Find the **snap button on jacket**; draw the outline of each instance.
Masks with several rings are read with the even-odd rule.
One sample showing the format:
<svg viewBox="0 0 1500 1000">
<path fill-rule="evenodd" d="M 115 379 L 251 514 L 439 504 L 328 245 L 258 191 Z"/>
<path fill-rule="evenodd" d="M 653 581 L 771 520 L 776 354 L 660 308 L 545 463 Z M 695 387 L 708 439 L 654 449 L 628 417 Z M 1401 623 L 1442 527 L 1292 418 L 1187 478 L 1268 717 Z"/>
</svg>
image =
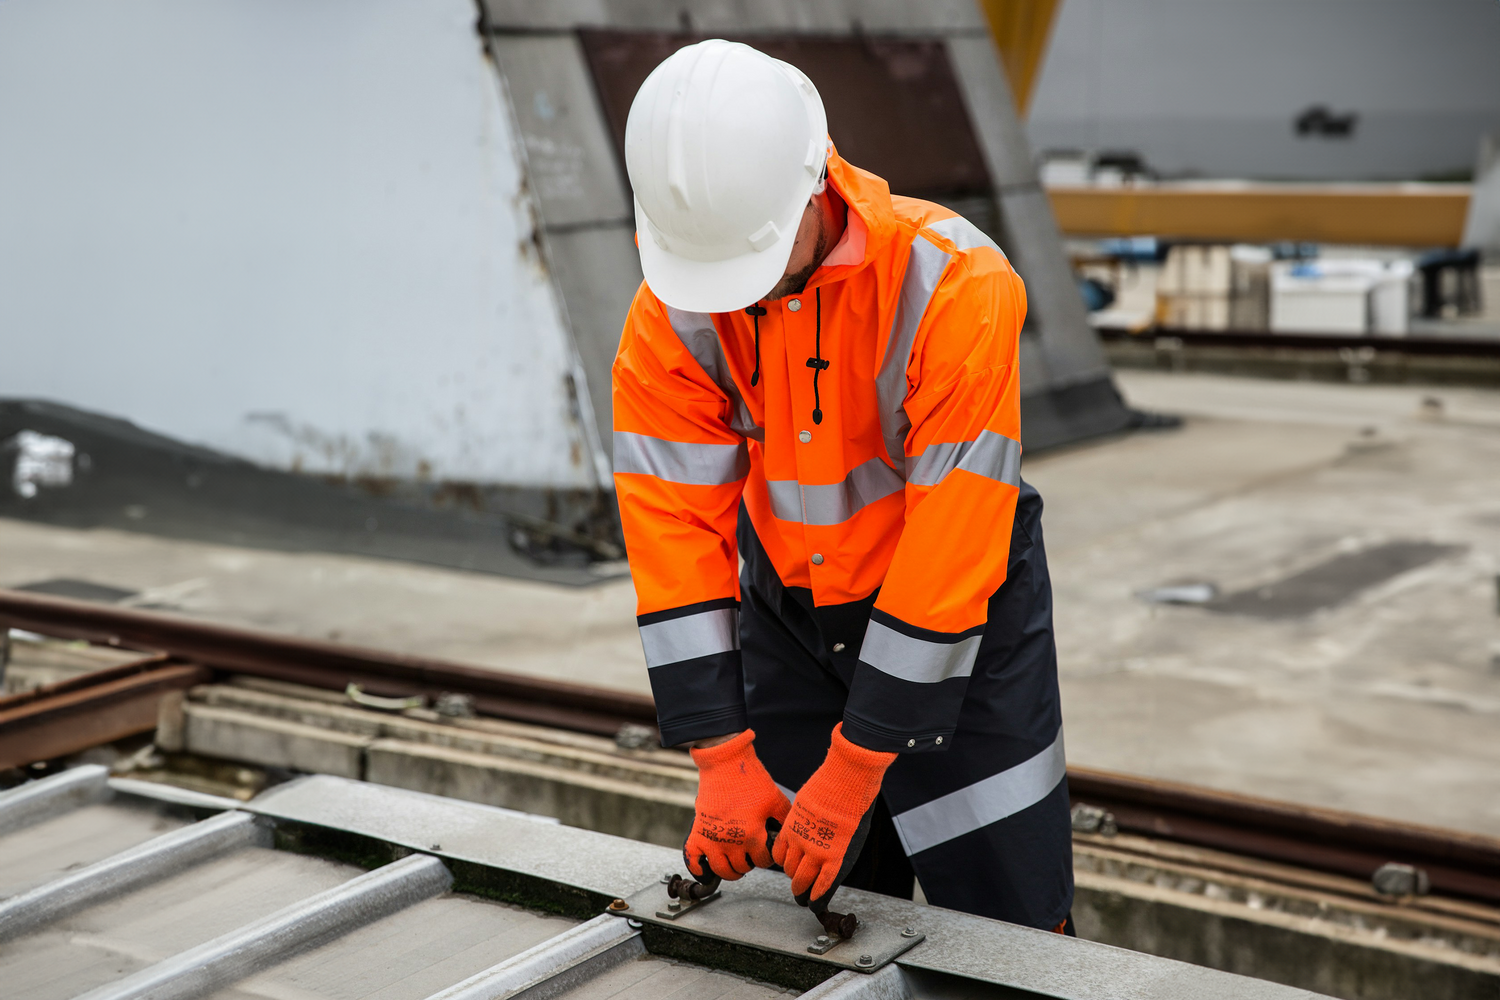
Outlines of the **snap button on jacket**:
<svg viewBox="0 0 1500 1000">
<path fill-rule="evenodd" d="M 741 503 L 784 585 L 809 589 L 819 607 L 861 601 L 878 591 L 845 710 L 844 735 L 871 750 L 940 753 L 953 729 L 985 626 L 987 601 L 1004 580 L 1020 480 L 1018 341 L 1026 306 L 1024 286 L 999 248 L 972 224 L 939 205 L 891 195 L 884 181 L 832 153 L 828 181 L 848 206 L 850 236 L 864 235 L 863 259 L 819 268 L 796 299 L 760 302 L 745 311 L 709 315 L 678 311 L 660 302 L 643 282 L 630 309 L 613 369 L 615 484 L 638 601 L 638 621 L 665 745 L 742 730 L 746 725 L 737 623 L 739 591 L 736 522 Z"/>
</svg>

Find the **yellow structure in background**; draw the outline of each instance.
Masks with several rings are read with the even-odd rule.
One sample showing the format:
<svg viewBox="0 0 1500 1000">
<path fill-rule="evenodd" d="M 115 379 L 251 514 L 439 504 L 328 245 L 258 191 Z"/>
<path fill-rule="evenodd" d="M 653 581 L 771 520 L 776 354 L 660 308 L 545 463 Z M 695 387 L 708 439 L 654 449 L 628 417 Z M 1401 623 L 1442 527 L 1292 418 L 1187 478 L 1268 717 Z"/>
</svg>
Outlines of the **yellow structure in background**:
<svg viewBox="0 0 1500 1000">
<path fill-rule="evenodd" d="M 1061 0 L 979 0 L 1000 54 L 1012 91 L 1018 115 L 1023 119 L 1026 115 L 1031 94 L 1045 56 L 1052 26 Z"/>
<path fill-rule="evenodd" d="M 1219 242 L 1272 242 L 1286 240 L 1348 244 L 1422 247 L 1457 246 L 1462 238 L 1471 186 L 1458 184 L 1320 185 L 1243 184 L 1106 188 L 1090 187 L 1048 188 L 1048 193 L 1059 227 L 1066 234 L 1079 237 L 1153 235 L 1170 238 Z"/>
</svg>

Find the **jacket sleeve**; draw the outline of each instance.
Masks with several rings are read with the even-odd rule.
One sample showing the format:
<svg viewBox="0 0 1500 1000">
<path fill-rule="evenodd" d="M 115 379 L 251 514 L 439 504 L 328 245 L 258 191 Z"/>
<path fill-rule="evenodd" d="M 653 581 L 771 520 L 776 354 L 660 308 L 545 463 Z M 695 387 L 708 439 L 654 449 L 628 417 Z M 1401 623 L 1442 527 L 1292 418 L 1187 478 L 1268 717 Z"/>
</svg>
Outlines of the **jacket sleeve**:
<svg viewBox="0 0 1500 1000">
<path fill-rule="evenodd" d="M 638 598 L 638 624 L 665 746 L 746 729 L 738 622 L 738 582 L 735 531 L 740 498 L 749 466 L 746 440 L 730 427 L 731 402 L 673 327 L 673 318 L 643 283 L 631 307 L 612 372 L 615 485 L 631 571 Z M 691 331 L 700 350 L 718 343 L 709 317 L 694 314 L 700 329 Z"/>
<path fill-rule="evenodd" d="M 911 426 L 906 438 L 906 523 L 872 613 L 846 708 L 843 731 L 850 740 L 872 749 L 898 752 L 943 750 L 950 741 L 985 628 L 989 599 L 1005 580 L 1020 483 L 1018 343 L 1026 306 L 1024 286 L 1000 252 L 988 246 L 957 254 L 946 269 L 920 324 L 907 370 L 909 390 L 903 407 Z"/>
</svg>

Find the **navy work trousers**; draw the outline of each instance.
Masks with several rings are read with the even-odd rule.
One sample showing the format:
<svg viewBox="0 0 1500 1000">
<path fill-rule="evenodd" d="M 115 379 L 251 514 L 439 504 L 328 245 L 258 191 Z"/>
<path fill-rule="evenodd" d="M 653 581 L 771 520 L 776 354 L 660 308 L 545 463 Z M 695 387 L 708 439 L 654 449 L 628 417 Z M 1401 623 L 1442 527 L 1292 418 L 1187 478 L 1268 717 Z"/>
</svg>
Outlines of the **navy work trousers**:
<svg viewBox="0 0 1500 1000">
<path fill-rule="evenodd" d="M 1035 489 L 1022 482 L 1005 581 L 989 600 L 987 624 L 953 738 L 944 750 L 900 755 L 887 773 L 863 853 L 844 884 L 911 898 L 913 870 L 930 904 L 1045 929 L 1053 929 L 1069 915 L 1073 892 L 1069 803 L 1066 786 L 1050 585 L 1041 530 L 1042 499 Z M 783 586 L 742 509 L 738 528 L 743 559 L 740 631 L 748 715 L 759 757 L 790 798 L 824 760 L 833 728 L 841 719 L 875 595 L 851 604 L 815 607 L 809 590 Z"/>
</svg>

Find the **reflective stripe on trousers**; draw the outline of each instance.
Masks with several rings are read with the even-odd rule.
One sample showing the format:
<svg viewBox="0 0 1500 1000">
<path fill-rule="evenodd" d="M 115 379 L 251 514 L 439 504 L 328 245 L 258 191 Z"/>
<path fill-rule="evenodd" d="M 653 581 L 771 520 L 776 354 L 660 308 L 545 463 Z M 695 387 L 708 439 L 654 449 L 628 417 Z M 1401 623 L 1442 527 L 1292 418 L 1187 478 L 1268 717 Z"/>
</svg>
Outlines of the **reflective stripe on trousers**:
<svg viewBox="0 0 1500 1000">
<path fill-rule="evenodd" d="M 1060 727 L 1052 744 L 1028 760 L 975 783 L 893 816 L 893 820 L 907 855 L 912 855 L 984 827 L 1020 812 L 1044 799 L 1065 776 L 1065 756 L 1063 734 Z"/>
</svg>

